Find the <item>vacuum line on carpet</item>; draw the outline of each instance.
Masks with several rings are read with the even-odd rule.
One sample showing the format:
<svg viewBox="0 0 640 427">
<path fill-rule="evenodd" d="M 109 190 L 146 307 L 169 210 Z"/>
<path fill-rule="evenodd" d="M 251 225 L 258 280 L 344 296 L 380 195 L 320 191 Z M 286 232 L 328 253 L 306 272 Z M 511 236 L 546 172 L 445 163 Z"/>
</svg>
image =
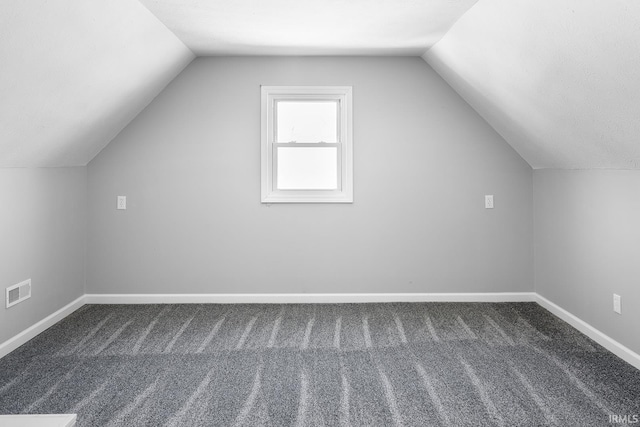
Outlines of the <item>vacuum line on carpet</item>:
<svg viewBox="0 0 640 427">
<path fill-rule="evenodd" d="M 349 385 L 344 366 L 342 361 L 340 361 L 341 369 L 340 367 L 341 379 L 341 385 L 340 408 L 340 426 L 350 426 L 350 418 L 349 414 L 350 410 L 349 405 L 350 407 Z"/>
<path fill-rule="evenodd" d="M 236 349 L 240 349 L 242 348 L 250 333 L 253 327 L 253 326 L 257 319 L 257 316 L 253 316 L 250 320 L 245 328 L 245 329 L 236 346 Z"/>
<path fill-rule="evenodd" d="M 315 317 L 311 317 L 306 326 L 305 332 L 301 346 L 301 350 L 305 350 L 308 348 L 310 340 L 311 333 L 315 322 Z"/>
<path fill-rule="evenodd" d="M 99 331 L 115 313 L 111 312 L 92 329 L 72 350 L 66 354 L 72 354 L 77 353 L 84 344 L 96 335 Z M 63 355 L 66 353 L 62 350 L 59 355 Z"/>
<path fill-rule="evenodd" d="M 434 341 L 439 342 L 440 340 L 439 336 L 438 336 L 434 327 L 431 319 L 429 315 L 425 315 L 424 318 L 425 323 L 429 332 L 431 336 Z"/>
<path fill-rule="evenodd" d="M 6 391 L 8 390 L 16 384 L 18 383 L 18 382 L 21 378 L 22 374 L 20 374 L 10 381 L 1 387 L 0 388 L 0 394 L 2 394 Z"/>
<path fill-rule="evenodd" d="M 80 365 L 77 365 L 72 369 L 68 372 L 51 387 L 38 399 L 31 404 L 24 412 L 27 413 L 32 413 L 36 408 L 53 394 L 57 390 L 61 383 L 71 378 Z"/>
<path fill-rule="evenodd" d="M 305 421 L 307 410 L 309 398 L 309 380 L 307 374 L 303 366 L 301 370 L 300 387 L 300 393 L 299 402 L 296 420 L 296 427 L 302 427 L 305 425 Z"/>
<path fill-rule="evenodd" d="M 136 399 L 119 412 L 117 416 L 111 419 L 107 426 L 109 427 L 113 427 L 125 425 L 124 420 L 132 414 L 133 414 L 136 409 L 143 404 L 146 400 L 155 390 L 159 379 L 155 379 L 157 380 L 148 387 L 140 394 L 136 398 Z"/>
<path fill-rule="evenodd" d="M 529 381 L 515 366 L 511 361 L 509 364 L 511 369 L 522 384 L 525 388 L 527 392 L 540 410 L 543 414 L 547 423 L 552 426 L 557 426 L 558 422 L 553 414 L 550 410 L 548 406 L 540 395 L 536 391 L 532 385 Z"/>
<path fill-rule="evenodd" d="M 249 415 L 254 405 L 261 387 L 261 377 L 263 366 L 262 362 L 258 367 L 252 388 L 249 395 L 235 421 L 233 426 L 240 426 L 244 425 L 246 419 Z"/>
<path fill-rule="evenodd" d="M 457 316 L 457 320 L 458 324 L 462 327 L 468 336 L 472 339 L 477 339 L 477 337 L 473 331 L 471 329 L 464 321 L 460 316 Z"/>
<path fill-rule="evenodd" d="M 123 365 L 114 375 L 108 376 L 106 380 L 101 383 L 101 385 L 75 405 L 71 410 L 70 413 L 77 413 L 81 412 L 84 407 L 88 404 L 95 401 L 100 394 L 104 391 L 109 383 L 115 378 L 119 377 L 124 369 Z"/>
<path fill-rule="evenodd" d="M 123 325 L 106 340 L 94 353 L 94 356 L 99 354 L 103 351 L 112 343 L 116 340 L 119 336 L 133 321 L 128 321 Z"/>
<path fill-rule="evenodd" d="M 512 346 L 515 345 L 515 342 L 492 318 L 486 315 L 482 315 L 488 323 L 498 332 L 507 343 L 508 344 Z"/>
<path fill-rule="evenodd" d="M 88 396 L 83 399 L 74 406 L 70 412 L 73 413 L 78 413 L 89 403 L 96 400 L 98 395 L 100 395 L 105 389 L 110 381 L 110 379 L 107 379 L 96 389 Z"/>
<path fill-rule="evenodd" d="M 145 329 L 142 334 L 138 339 L 132 350 L 132 355 L 137 355 L 139 352 L 143 343 L 147 337 L 153 329 L 159 320 L 166 312 L 170 310 L 170 306 L 165 306 L 156 316 Z"/>
<path fill-rule="evenodd" d="M 505 426 L 504 420 L 491 400 L 485 388 L 473 369 L 462 357 L 458 357 L 465 370 L 470 379 L 477 390 L 481 400 L 483 403 L 487 411 L 499 427 Z"/>
<path fill-rule="evenodd" d="M 193 406 L 197 400 L 205 391 L 209 385 L 212 379 L 212 374 L 216 367 L 211 368 L 205 377 L 200 383 L 196 389 L 185 403 L 180 409 L 170 420 L 167 424 L 168 427 L 173 427 L 177 426 L 184 417 L 191 412 Z"/>
<path fill-rule="evenodd" d="M 285 311 L 285 307 L 284 305 L 281 309 L 280 313 L 278 315 L 275 320 L 267 346 L 267 348 L 271 348 L 275 345 L 277 337 Z"/>
<path fill-rule="evenodd" d="M 403 325 L 400 318 L 397 314 L 394 314 L 394 320 L 400 337 L 400 341 L 404 344 L 408 343 Z"/>
<path fill-rule="evenodd" d="M 518 317 L 517 322 L 517 323 L 521 324 L 527 329 L 531 331 L 536 335 L 542 339 L 546 341 L 548 341 L 552 339 L 548 336 L 544 334 L 534 327 L 531 324 L 521 317 Z"/>
<path fill-rule="evenodd" d="M 222 325 L 225 321 L 225 317 L 222 317 L 222 318 L 218 320 L 214 326 L 200 346 L 197 350 L 196 353 L 202 353 L 205 349 L 210 343 L 213 339 L 219 330 Z"/>
<path fill-rule="evenodd" d="M 372 346 L 372 340 L 369 327 L 368 318 L 367 316 L 363 316 L 362 319 L 362 323 L 364 336 L 365 344 L 366 348 L 371 348 Z"/>
<path fill-rule="evenodd" d="M 443 405 L 429 377 L 424 368 L 419 362 L 415 362 L 415 367 L 423 384 L 426 389 L 428 394 L 436 409 L 440 418 L 445 426 L 450 427 L 452 426 L 451 422 Z"/>
<path fill-rule="evenodd" d="M 337 317 L 336 322 L 334 330 L 334 334 L 333 345 L 336 349 L 340 349 L 340 341 L 341 331 L 342 317 Z"/>
<path fill-rule="evenodd" d="M 562 370 L 564 373 L 584 395 L 588 398 L 603 412 L 608 416 L 613 413 L 600 399 L 596 397 L 590 389 L 578 378 L 570 371 L 568 367 L 554 356 L 546 352 L 537 346 L 531 345 L 531 346 L 535 351 L 544 356 Z"/>
<path fill-rule="evenodd" d="M 403 424 L 401 415 L 399 411 L 392 385 L 389 380 L 387 376 L 382 369 L 378 365 L 378 371 L 383 387 L 384 392 L 389 409 L 392 416 L 393 421 L 395 426 L 401 427 Z"/>
<path fill-rule="evenodd" d="M 174 346 L 177 341 L 182 335 L 188 327 L 195 317 L 197 313 L 197 311 L 193 315 L 188 318 L 179 330 L 165 348 L 163 352 L 164 353 L 166 354 L 171 352 Z"/>
</svg>

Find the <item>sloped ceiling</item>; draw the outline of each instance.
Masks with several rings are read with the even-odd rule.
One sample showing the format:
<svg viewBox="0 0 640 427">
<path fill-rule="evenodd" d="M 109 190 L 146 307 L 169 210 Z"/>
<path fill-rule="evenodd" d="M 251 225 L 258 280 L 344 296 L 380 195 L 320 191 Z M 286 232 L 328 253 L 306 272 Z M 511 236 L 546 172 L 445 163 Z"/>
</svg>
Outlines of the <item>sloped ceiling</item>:
<svg viewBox="0 0 640 427">
<path fill-rule="evenodd" d="M 183 69 L 194 57 L 193 53 L 151 13 L 136 0 L 70 0 L 58 1 L 36 0 L 3 0 L 0 9 L 0 167 L 37 167 L 85 165 Z"/>
<path fill-rule="evenodd" d="M 640 169 L 640 0 L 481 0 L 462 17 L 443 38 L 422 57 L 456 90 L 535 168 L 597 168 Z"/>
<path fill-rule="evenodd" d="M 229 1 L 213 0 L 140 0 L 198 55 L 319 55 L 420 55 L 442 37 L 452 24 L 478 0 L 237 0 Z"/>
<path fill-rule="evenodd" d="M 0 9 L 0 167 L 76 166 L 86 164 L 167 85 L 197 55 L 422 55 L 424 59 L 486 119 L 534 168 L 613 168 L 640 169 L 640 0 L 376 0 L 373 4 L 366 0 L 233 0 L 63 0 L 4 0 Z"/>
</svg>

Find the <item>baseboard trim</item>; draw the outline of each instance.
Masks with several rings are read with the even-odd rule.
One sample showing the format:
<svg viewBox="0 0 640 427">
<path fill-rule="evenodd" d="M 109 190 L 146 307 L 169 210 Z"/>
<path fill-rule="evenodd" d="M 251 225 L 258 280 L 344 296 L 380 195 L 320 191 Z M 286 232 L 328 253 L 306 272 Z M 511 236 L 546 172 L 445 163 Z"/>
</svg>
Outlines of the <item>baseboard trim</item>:
<svg viewBox="0 0 640 427">
<path fill-rule="evenodd" d="M 81 307 L 85 304 L 85 295 L 82 296 L 73 301 L 50 315 L 1 344 L 0 345 L 0 359 L 14 350 L 66 317 Z"/>
<path fill-rule="evenodd" d="M 592 326 L 566 310 L 542 296 L 536 293 L 536 302 L 541 306 L 593 340 L 605 348 L 630 364 L 640 370 L 640 355 Z"/>
<path fill-rule="evenodd" d="M 389 302 L 535 302 L 536 294 L 532 292 L 514 293 L 318 293 L 300 294 L 296 293 L 244 294 L 86 294 L 86 304 L 167 304 L 190 303 L 218 303 L 222 304 L 247 303 L 362 303 Z"/>
<path fill-rule="evenodd" d="M 531 292 L 517 292 L 513 293 L 371 293 L 311 294 L 85 294 L 0 345 L 0 359 L 86 304 L 138 304 L 213 303 L 225 304 L 240 303 L 363 303 L 386 302 L 535 302 L 636 368 L 640 370 L 640 355 L 600 331 L 571 313 L 537 293 Z"/>
</svg>

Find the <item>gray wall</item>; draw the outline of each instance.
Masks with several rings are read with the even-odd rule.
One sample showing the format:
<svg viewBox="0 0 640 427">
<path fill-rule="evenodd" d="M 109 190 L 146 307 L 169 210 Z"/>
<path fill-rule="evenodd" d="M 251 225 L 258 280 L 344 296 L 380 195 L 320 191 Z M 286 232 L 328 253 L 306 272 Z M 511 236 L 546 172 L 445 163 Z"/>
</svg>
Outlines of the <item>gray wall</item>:
<svg viewBox="0 0 640 427">
<path fill-rule="evenodd" d="M 640 335 L 637 330 L 640 325 L 640 171 L 591 170 L 587 171 L 553 170 L 536 170 L 534 174 L 535 238 L 535 271 L 536 291 L 540 294 L 634 351 L 640 354 Z M 622 316 L 613 312 L 612 293 L 622 295 Z"/>
<path fill-rule="evenodd" d="M 2 304 L 0 308 L 0 344 L 84 294 L 86 233 L 86 167 L 51 169 L 0 169 L 0 287 L 2 291 Z M 30 299 L 6 309 L 4 289 L 29 278 L 32 278 L 32 295 Z"/>
<path fill-rule="evenodd" d="M 87 293 L 101 293 L 464 292 L 533 291 L 532 170 L 421 58 L 243 58 L 198 58 L 88 165 L 89 209 Z M 334 205 L 264 205 L 260 203 L 260 85 L 353 85 L 354 99 L 355 203 Z M 128 196 L 128 210 L 115 211 L 116 195 Z M 484 194 L 495 194 L 495 210 L 484 210 Z"/>
</svg>

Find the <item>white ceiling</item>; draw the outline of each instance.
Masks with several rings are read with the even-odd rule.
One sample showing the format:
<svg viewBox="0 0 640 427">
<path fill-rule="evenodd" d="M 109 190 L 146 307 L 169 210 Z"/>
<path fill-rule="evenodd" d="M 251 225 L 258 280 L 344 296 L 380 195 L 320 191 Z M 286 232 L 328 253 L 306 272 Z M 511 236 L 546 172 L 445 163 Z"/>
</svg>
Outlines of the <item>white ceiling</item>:
<svg viewBox="0 0 640 427">
<path fill-rule="evenodd" d="M 481 0 L 455 24 L 452 28 L 424 57 L 521 155 L 533 168 L 605 168 L 640 169 L 640 0 Z"/>
<path fill-rule="evenodd" d="M 0 167 L 24 167 L 85 165 L 171 81 L 194 57 L 193 53 L 143 6 L 135 0 L 70 0 L 58 1 L 36 0 L 3 0 L 0 10 Z"/>
<path fill-rule="evenodd" d="M 3 0 L 0 10 L 0 167 L 76 166 L 86 164 L 156 96 L 196 55 L 207 55 L 422 55 L 426 60 L 535 168 L 640 168 L 640 0 L 479 0 L 271 0 L 63 0 Z"/>
<path fill-rule="evenodd" d="M 230 0 L 139 0 L 146 6 L 193 51 L 198 55 L 378 55 L 420 55 L 442 37 L 445 33 L 477 0 Z"/>
</svg>

